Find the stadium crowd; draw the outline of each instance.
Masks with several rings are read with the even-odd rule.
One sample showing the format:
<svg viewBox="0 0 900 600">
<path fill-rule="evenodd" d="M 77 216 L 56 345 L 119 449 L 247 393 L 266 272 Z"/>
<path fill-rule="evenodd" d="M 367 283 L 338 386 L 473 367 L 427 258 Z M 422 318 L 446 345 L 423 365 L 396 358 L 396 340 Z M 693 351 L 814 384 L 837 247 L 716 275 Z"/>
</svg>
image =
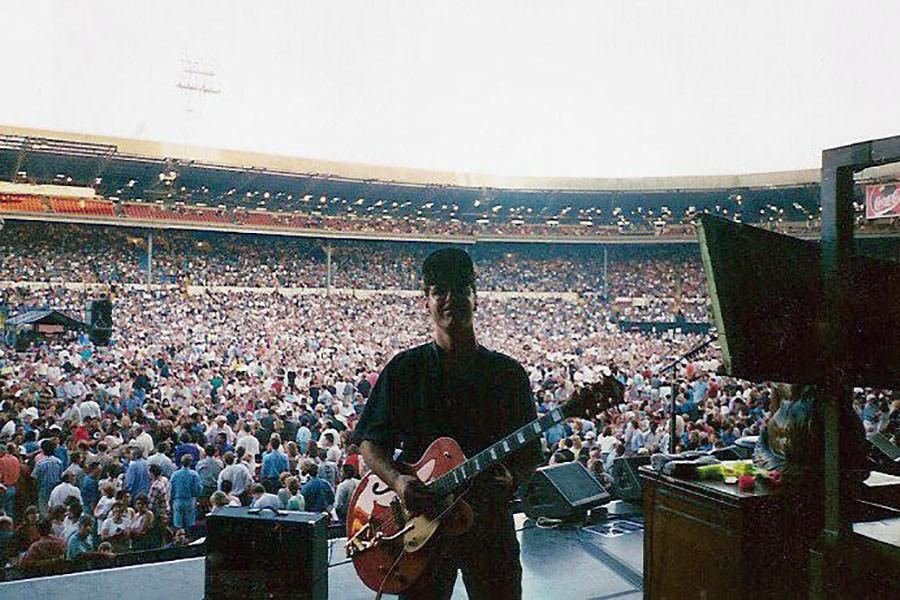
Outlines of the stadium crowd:
<svg viewBox="0 0 900 600">
<path fill-rule="evenodd" d="M 336 294 L 295 296 L 235 291 L 188 295 L 176 287 L 158 291 L 118 290 L 114 298 L 114 336 L 110 346 L 95 346 L 84 333 L 55 335 L 25 353 L 3 348 L 0 363 L 0 557 L 20 570 L 41 569 L 56 563 L 180 545 L 204 536 L 204 515 L 226 505 L 254 505 L 327 512 L 339 521 L 365 468 L 351 432 L 382 367 L 397 351 L 428 340 L 429 324 L 422 298 L 383 294 L 360 297 Z M 591 419 L 573 419 L 545 433 L 544 443 L 547 462 L 580 460 L 605 484 L 614 458 L 666 449 L 670 435 L 666 410 L 674 398 L 677 414 L 675 436 L 678 449 L 712 449 L 758 433 L 768 414 L 770 388 L 715 375 L 719 362 L 714 347 L 668 371 L 662 369 L 702 339 L 688 334 L 647 335 L 618 328 L 610 303 L 587 294 L 573 299 L 480 297 L 476 316 L 483 345 L 512 355 L 526 367 L 539 413 L 563 403 L 579 383 L 592 381 L 611 368 L 626 384 L 625 402 Z M 701 290 L 697 279 L 634 251 L 647 279 L 643 281 L 623 264 L 618 290 L 628 293 L 678 286 L 683 294 Z M 78 316 L 88 299 L 84 292 L 56 288 L 31 290 L 15 287 L 3 290 L 0 301 L 16 312 L 27 307 L 50 307 Z M 858 410 L 867 427 L 897 434 L 900 405 L 888 392 L 869 391 L 858 399 Z"/>
<path fill-rule="evenodd" d="M 706 294 L 696 247 L 609 247 L 605 273 L 602 248 L 596 246 L 482 244 L 472 248 L 484 291 L 605 293 L 609 298 L 636 299 L 618 307 L 624 319 L 670 321 L 680 312 L 689 321 L 708 321 Z M 327 276 L 324 240 L 183 231 L 154 232 L 152 257 L 154 282 L 237 287 L 325 287 Z M 147 234 L 138 230 L 65 224 L 8 223 L 0 236 L 0 281 L 145 283 L 147 279 Z M 417 266 L 435 244 L 350 241 L 332 241 L 333 253 L 332 285 L 337 288 L 414 290 L 417 286 Z"/>
</svg>

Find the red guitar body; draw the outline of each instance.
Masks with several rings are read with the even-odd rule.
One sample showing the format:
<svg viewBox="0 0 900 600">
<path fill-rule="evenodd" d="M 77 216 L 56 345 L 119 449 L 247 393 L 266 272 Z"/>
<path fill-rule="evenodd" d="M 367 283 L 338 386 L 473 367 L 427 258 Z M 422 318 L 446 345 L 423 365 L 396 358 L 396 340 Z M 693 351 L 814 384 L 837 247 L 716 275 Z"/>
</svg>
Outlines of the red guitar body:
<svg viewBox="0 0 900 600">
<path fill-rule="evenodd" d="M 349 505 L 347 520 L 348 555 L 352 557 L 358 575 L 369 588 L 386 593 L 397 594 L 402 592 L 416 581 L 428 565 L 430 556 L 428 541 L 440 526 L 440 534 L 458 534 L 465 530 L 471 521 L 471 509 L 461 499 L 445 519 L 431 521 L 422 516 L 411 518 L 400 504 L 398 496 L 374 473 L 370 472 L 359 483 Z M 417 475 L 423 482 L 428 483 L 464 462 L 466 458 L 458 444 L 451 438 L 444 437 L 434 441 L 416 464 L 408 465 L 409 473 Z"/>
</svg>

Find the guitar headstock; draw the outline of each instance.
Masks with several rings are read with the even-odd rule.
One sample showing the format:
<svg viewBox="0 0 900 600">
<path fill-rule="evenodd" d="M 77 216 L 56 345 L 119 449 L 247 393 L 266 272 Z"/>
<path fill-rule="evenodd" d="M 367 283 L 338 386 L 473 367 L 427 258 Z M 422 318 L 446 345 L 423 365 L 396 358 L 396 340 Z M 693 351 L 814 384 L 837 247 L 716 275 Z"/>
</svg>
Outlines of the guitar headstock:
<svg viewBox="0 0 900 600">
<path fill-rule="evenodd" d="M 577 388 L 563 408 L 565 414 L 569 417 L 594 418 L 598 414 L 606 410 L 612 405 L 618 404 L 624 400 L 624 385 L 611 375 L 604 375 L 602 380 Z"/>
</svg>

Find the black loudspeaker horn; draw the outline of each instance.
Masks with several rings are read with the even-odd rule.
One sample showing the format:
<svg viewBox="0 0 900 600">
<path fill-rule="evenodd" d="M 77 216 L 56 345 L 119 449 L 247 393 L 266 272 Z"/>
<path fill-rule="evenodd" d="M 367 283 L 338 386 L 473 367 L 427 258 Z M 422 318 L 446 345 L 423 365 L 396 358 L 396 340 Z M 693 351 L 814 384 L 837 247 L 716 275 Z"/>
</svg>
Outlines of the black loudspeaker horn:
<svg viewBox="0 0 900 600">
<path fill-rule="evenodd" d="M 527 491 L 523 504 L 524 513 L 533 520 L 542 517 L 558 519 L 568 519 L 585 514 L 589 509 L 602 505 L 610 500 L 610 495 L 588 471 L 577 461 L 539 468 L 527 486 Z"/>
<path fill-rule="evenodd" d="M 822 380 L 824 351 L 820 349 L 822 329 L 830 317 L 825 312 L 819 244 L 710 216 L 700 217 L 699 237 L 702 257 L 725 367 L 728 374 L 754 381 L 772 380 L 814 384 Z M 850 295 L 847 373 L 854 384 L 893 388 L 900 387 L 900 288 L 900 265 L 855 254 L 852 258 L 850 280 L 846 282 Z"/>
<path fill-rule="evenodd" d="M 304 600 L 325 600 L 328 595 L 328 581 L 327 514 L 250 509 L 245 507 L 225 507 L 208 516 L 207 551 L 205 581 L 205 596 L 207 600 L 244 600 L 250 598 L 278 598 Z"/>
</svg>

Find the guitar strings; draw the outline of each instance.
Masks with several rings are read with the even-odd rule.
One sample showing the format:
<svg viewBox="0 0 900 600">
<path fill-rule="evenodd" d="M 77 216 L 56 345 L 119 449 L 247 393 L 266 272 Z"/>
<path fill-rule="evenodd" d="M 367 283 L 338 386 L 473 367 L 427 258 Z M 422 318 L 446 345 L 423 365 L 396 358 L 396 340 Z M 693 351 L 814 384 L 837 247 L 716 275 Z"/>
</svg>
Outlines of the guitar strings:
<svg viewBox="0 0 900 600">
<path fill-rule="evenodd" d="M 462 499 L 465 494 L 469 492 L 471 488 L 471 484 L 460 492 L 454 500 L 441 512 L 432 520 L 437 520 L 441 518 L 451 510 Z M 389 526 L 399 529 L 400 528 L 392 514 L 391 516 L 381 524 Z"/>
<path fill-rule="evenodd" d="M 383 593 L 383 588 L 392 572 L 394 571 L 405 553 L 404 548 L 401 549 L 391 566 L 387 571 L 380 585 L 376 595 L 376 600 L 380 599 Z M 434 520 L 438 520 L 441 518 L 454 507 L 471 488 L 471 486 L 458 495 L 449 506 L 436 516 Z"/>
</svg>

